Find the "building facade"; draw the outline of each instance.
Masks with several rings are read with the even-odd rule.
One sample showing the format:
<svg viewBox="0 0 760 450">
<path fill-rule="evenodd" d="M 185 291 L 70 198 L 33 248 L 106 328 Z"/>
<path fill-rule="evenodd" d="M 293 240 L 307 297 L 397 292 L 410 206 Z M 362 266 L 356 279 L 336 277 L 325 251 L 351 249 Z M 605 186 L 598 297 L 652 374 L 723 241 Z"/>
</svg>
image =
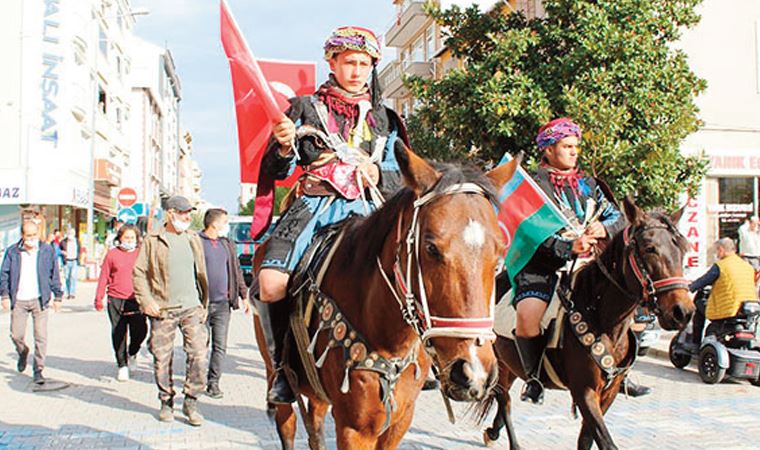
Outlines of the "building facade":
<svg viewBox="0 0 760 450">
<path fill-rule="evenodd" d="M 149 214 L 148 204 L 160 209 L 160 200 L 178 192 L 180 171 L 180 82 L 170 51 L 134 37 L 135 16 L 145 14 L 132 10 L 130 0 L 4 0 L 0 5 L 0 55 L 7 66 L 0 74 L 0 249 L 17 238 L 18 220 L 22 211 L 44 219 L 45 233 L 74 228 L 85 243 L 91 241 L 86 234 L 89 206 L 93 205 L 94 234 L 101 236 L 118 212 L 117 195 L 122 187 L 132 187 L 137 190 L 142 214 Z"/>
</svg>

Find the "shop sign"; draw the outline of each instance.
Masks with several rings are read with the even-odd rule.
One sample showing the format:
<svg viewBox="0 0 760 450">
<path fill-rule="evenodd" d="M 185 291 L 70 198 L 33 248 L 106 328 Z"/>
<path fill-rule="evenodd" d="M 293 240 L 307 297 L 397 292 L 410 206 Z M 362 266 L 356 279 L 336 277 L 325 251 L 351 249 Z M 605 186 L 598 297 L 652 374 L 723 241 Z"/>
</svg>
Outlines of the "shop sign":
<svg viewBox="0 0 760 450">
<path fill-rule="evenodd" d="M 685 210 L 680 222 L 680 226 L 682 233 L 689 242 L 689 249 L 684 259 L 686 268 L 693 269 L 700 267 L 700 260 L 702 240 L 699 207 L 700 201 L 696 198 L 689 198 L 687 202 Z"/>
<path fill-rule="evenodd" d="M 58 18 L 60 14 L 59 0 L 45 0 L 45 9 L 42 26 L 42 42 L 43 48 L 42 59 L 43 71 L 40 86 L 42 103 L 41 108 L 42 113 L 41 118 L 40 138 L 44 141 L 52 142 L 56 147 L 59 139 L 58 130 L 58 124 L 56 119 L 58 107 L 60 65 L 64 58 L 60 54 L 61 50 L 60 41 L 60 23 Z"/>
</svg>

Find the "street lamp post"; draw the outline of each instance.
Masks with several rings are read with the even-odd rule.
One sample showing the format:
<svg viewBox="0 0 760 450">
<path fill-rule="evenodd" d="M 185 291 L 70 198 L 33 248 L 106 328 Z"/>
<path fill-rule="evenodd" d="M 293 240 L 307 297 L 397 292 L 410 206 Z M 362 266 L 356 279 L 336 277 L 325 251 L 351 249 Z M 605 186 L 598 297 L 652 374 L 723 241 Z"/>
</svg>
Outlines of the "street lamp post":
<svg viewBox="0 0 760 450">
<path fill-rule="evenodd" d="M 97 133 L 96 129 L 97 111 L 99 108 L 99 80 L 98 69 L 99 49 L 101 41 L 108 41 L 108 39 L 101 39 L 99 31 L 97 43 L 93 49 L 94 53 L 94 57 L 92 65 L 93 91 L 91 122 L 90 165 L 90 171 L 89 190 L 87 209 L 87 243 L 88 255 L 90 258 L 94 257 L 95 242 L 94 235 L 94 209 L 96 161 L 95 157 Z M 144 16 L 150 14 L 149 10 L 145 8 L 135 8 L 126 14 L 120 14 L 113 17 L 127 17 Z M 98 20 L 96 16 L 94 20 Z"/>
</svg>

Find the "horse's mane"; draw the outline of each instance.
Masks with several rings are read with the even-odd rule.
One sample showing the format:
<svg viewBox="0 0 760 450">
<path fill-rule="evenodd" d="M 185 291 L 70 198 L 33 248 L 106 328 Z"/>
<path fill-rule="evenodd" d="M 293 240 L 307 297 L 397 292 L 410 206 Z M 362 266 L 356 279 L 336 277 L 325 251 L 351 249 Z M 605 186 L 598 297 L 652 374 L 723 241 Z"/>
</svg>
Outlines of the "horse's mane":
<svg viewBox="0 0 760 450">
<path fill-rule="evenodd" d="M 573 291 L 573 297 L 576 304 L 593 306 L 601 300 L 596 294 L 610 283 L 598 267 L 595 261 L 585 267 L 577 274 Z M 599 263 L 609 270 L 613 275 L 617 272 L 619 264 L 623 264 L 625 245 L 622 230 L 610 239 L 609 244 L 598 257 Z M 684 253 L 688 251 L 688 242 L 678 230 L 676 225 L 671 221 L 670 216 L 661 210 L 654 210 L 647 213 L 647 223 L 658 223 L 665 226 L 670 232 L 676 246 Z"/>
<path fill-rule="evenodd" d="M 373 260 L 379 255 L 389 234 L 395 228 L 399 216 L 416 198 L 414 192 L 408 188 L 402 188 L 378 209 L 367 217 L 357 216 L 349 220 L 343 240 L 347 254 L 353 256 L 344 261 L 346 265 L 352 265 L 356 261 L 361 263 L 356 265 L 364 269 L 374 269 L 375 265 Z M 431 191 L 438 193 L 453 185 L 464 183 L 474 183 L 481 187 L 489 200 L 494 201 L 496 197 L 493 185 L 487 177 L 477 168 L 467 165 L 460 165 L 431 162 L 433 166 L 442 176 Z"/>
</svg>

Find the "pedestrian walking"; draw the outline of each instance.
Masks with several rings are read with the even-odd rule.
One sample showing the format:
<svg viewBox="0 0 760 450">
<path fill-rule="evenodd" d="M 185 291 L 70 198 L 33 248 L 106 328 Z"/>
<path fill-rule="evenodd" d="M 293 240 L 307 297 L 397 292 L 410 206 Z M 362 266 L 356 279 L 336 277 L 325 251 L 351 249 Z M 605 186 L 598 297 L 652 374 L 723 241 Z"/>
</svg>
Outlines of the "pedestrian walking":
<svg viewBox="0 0 760 450">
<path fill-rule="evenodd" d="M 0 294 L 3 310 L 11 309 L 11 337 L 18 354 L 17 371 L 24 372 L 26 368 L 29 349 L 25 342 L 26 325 L 28 316 L 32 315 L 35 349 L 33 368 L 34 372 L 33 380 L 36 385 L 42 385 L 46 382 L 43 375 L 46 353 L 48 307 L 54 295 L 53 310 L 59 312 L 63 295 L 57 261 L 52 246 L 39 240 L 39 226 L 30 221 L 22 223 L 22 240 L 7 249 L 0 271 Z"/>
<path fill-rule="evenodd" d="M 752 265 L 755 270 L 760 270 L 760 218 L 757 216 L 753 216 L 747 219 L 738 229 L 739 245 L 739 253 Z"/>
<path fill-rule="evenodd" d="M 65 291 L 68 299 L 73 299 L 76 294 L 76 287 L 79 263 L 81 255 L 81 244 L 77 238 L 74 229 L 70 229 L 66 237 L 61 241 L 60 246 L 62 256 L 64 260 L 64 267 L 63 267 Z"/>
<path fill-rule="evenodd" d="M 226 354 L 228 332 L 231 310 L 240 308 L 241 302 L 245 313 L 249 313 L 249 305 L 247 299 L 247 289 L 234 245 L 227 238 L 230 229 L 228 213 L 224 209 L 210 208 L 204 215 L 204 231 L 199 234 L 202 241 L 206 264 L 209 289 L 209 299 L 207 325 L 210 333 L 211 351 L 207 381 L 206 395 L 216 399 L 224 397 L 219 385 L 222 372 L 222 364 Z"/>
<path fill-rule="evenodd" d="M 190 424 L 199 427 L 204 420 L 198 409 L 198 397 L 203 393 L 206 386 L 206 364 L 208 340 L 208 333 L 205 325 L 208 301 L 208 287 L 203 245 L 197 234 L 188 230 L 191 222 L 191 213 L 195 209 L 184 196 L 175 196 L 168 199 L 165 204 L 167 221 L 164 227 L 146 237 L 140 248 L 133 273 L 133 281 L 136 299 L 144 313 L 150 317 L 151 326 L 149 348 L 154 358 L 154 370 L 161 403 L 159 420 L 166 422 L 173 421 L 174 390 L 172 383 L 172 360 L 176 328 L 181 330 L 187 359 L 185 381 L 183 391 L 185 398 L 182 409 Z"/>
<path fill-rule="evenodd" d="M 147 334 L 147 324 L 145 315 L 141 312 L 139 306 L 136 302 L 132 279 L 132 275 L 138 253 L 137 246 L 139 231 L 134 225 L 125 225 L 119 229 L 116 238 L 118 246 L 108 251 L 102 264 L 94 304 L 96 310 L 101 311 L 105 308 L 103 301 L 107 291 L 108 299 L 108 314 L 111 324 L 111 337 L 117 363 L 117 380 L 121 382 L 129 381 L 130 369 L 134 368 L 138 352 Z"/>
</svg>

